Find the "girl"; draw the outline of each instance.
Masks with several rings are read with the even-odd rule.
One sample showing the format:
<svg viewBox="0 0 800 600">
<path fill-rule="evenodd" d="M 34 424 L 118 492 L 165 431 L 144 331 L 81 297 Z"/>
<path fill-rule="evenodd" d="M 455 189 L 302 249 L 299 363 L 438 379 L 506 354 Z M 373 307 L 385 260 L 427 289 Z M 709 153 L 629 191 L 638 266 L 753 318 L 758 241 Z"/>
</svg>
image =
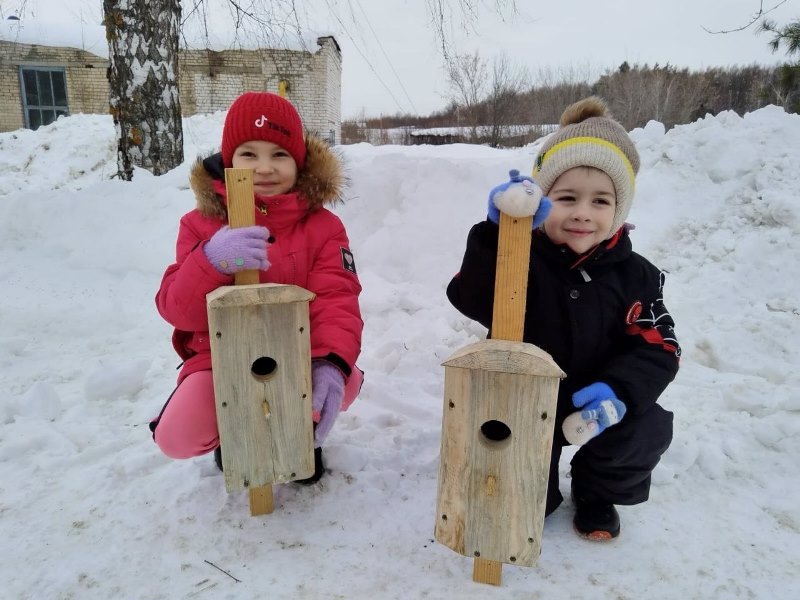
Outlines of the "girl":
<svg viewBox="0 0 800 600">
<path fill-rule="evenodd" d="M 340 410 L 346 409 L 359 392 L 363 373 L 354 365 L 360 352 L 363 325 L 358 300 L 361 289 L 345 229 L 338 217 L 324 207 L 339 200 L 344 180 L 340 161 L 319 138 L 304 135 L 301 118 L 291 103 L 276 94 L 248 91 L 233 102 L 224 121 L 221 152 L 196 162 L 191 173 L 191 186 L 197 198 L 197 207 L 182 217 L 178 231 L 176 261 L 166 269 L 156 299 L 158 311 L 174 328 L 173 346 L 184 361 L 175 390 L 150 427 L 156 443 L 167 456 L 185 459 L 215 450 L 216 464 L 222 469 L 215 409 L 205 295 L 218 287 L 233 284 L 235 272 L 258 268 L 260 282 L 298 285 L 317 295 L 309 305 L 312 366 L 312 405 L 315 412 L 315 473 L 303 483 L 317 482 L 324 472 L 321 447 Z M 228 228 L 224 168 L 253 168 L 256 226 Z"/>
</svg>

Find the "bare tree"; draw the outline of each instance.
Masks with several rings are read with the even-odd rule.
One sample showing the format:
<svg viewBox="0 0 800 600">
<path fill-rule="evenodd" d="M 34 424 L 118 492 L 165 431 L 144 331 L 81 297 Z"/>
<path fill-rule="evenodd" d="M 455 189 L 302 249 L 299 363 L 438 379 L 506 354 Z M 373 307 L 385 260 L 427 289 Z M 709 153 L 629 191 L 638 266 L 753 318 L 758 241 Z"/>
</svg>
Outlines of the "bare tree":
<svg viewBox="0 0 800 600">
<path fill-rule="evenodd" d="M 503 18 L 510 18 L 518 13 L 515 0 L 458 0 L 425 0 L 434 33 L 441 47 L 441 53 L 445 63 L 449 63 L 453 55 L 451 43 L 455 22 L 461 30 L 467 31 L 471 30 L 481 14 L 481 9 L 485 9 L 492 4 L 491 10 Z"/>
<path fill-rule="evenodd" d="M 179 0 L 103 0 L 103 11 L 109 50 L 110 65 L 108 73 L 110 88 L 109 105 L 117 133 L 118 150 L 117 154 L 118 176 L 127 181 L 132 180 L 134 166 L 142 167 L 159 176 L 184 162 L 180 100 L 178 89 L 178 37 L 181 9 Z"/>
<path fill-rule="evenodd" d="M 472 130 L 472 137 L 476 139 L 479 120 L 478 106 L 485 93 L 487 66 L 485 61 L 476 50 L 473 54 L 464 54 L 452 56 L 448 63 L 447 76 L 452 98 L 459 107 L 460 116 Z"/>
<path fill-rule="evenodd" d="M 157 175 L 166 172 L 183 162 L 183 140 L 178 79 L 178 52 L 180 29 L 187 23 L 182 18 L 181 0 L 103 0 L 103 11 L 110 53 L 110 109 L 117 130 L 118 146 L 118 175 L 125 180 L 131 180 L 134 166 L 142 166 Z M 211 5 L 226 7 L 235 32 L 248 40 L 257 40 L 266 48 L 278 48 L 302 38 L 302 26 L 296 9 L 303 4 L 295 0 L 185 0 L 187 18 L 196 18 L 207 33 Z M 475 23 L 480 8 L 490 4 L 500 15 L 505 10 L 516 13 L 515 0 L 426 0 L 434 31 L 442 46 L 442 55 L 447 61 L 449 32 L 456 15 L 460 15 L 462 28 Z"/>
<path fill-rule="evenodd" d="M 111 57 L 109 76 L 111 87 L 110 105 L 118 136 L 118 169 L 120 177 L 131 179 L 134 165 L 140 165 L 160 175 L 183 161 L 182 143 L 183 139 L 178 88 L 178 29 L 181 22 L 181 0 L 102 0 Z M 245 3 L 234 0 L 185 0 L 188 15 L 197 16 L 203 26 L 207 26 L 207 17 L 211 3 L 226 5 L 236 33 L 264 41 L 267 49 L 285 46 L 285 36 L 291 35 L 293 41 L 302 38 L 296 0 L 250 0 Z M 430 13 L 439 16 L 433 20 L 435 32 L 441 41 L 443 57 L 447 57 L 447 29 L 456 11 L 462 16 L 462 24 L 474 23 L 479 6 L 485 4 L 484 0 L 426 0 Z M 493 0 L 494 9 L 500 12 L 505 8 L 516 10 L 514 0 Z"/>
<path fill-rule="evenodd" d="M 513 133 L 507 130 L 513 125 L 522 125 L 524 121 L 523 111 L 519 109 L 518 98 L 530 84 L 530 77 L 525 66 L 514 66 L 505 53 L 493 60 L 489 94 L 486 103 L 487 113 L 487 124 L 489 128 L 488 143 L 493 147 L 498 147 Z"/>
<path fill-rule="evenodd" d="M 727 34 L 742 31 L 747 29 L 754 25 L 759 20 L 775 10 L 780 6 L 789 0 L 777 0 L 772 6 L 764 7 L 764 0 L 759 0 L 758 5 L 758 10 L 752 15 L 746 23 L 732 29 L 711 31 L 707 28 L 703 27 L 706 32 L 713 34 Z"/>
<path fill-rule="evenodd" d="M 591 94 L 591 88 L 590 83 L 596 81 L 600 74 L 599 70 L 588 63 L 578 64 L 572 64 L 555 70 L 549 67 L 539 67 L 533 79 L 533 89 L 527 95 L 524 104 L 529 112 L 529 122 L 542 125 L 557 124 L 565 107 Z"/>
</svg>

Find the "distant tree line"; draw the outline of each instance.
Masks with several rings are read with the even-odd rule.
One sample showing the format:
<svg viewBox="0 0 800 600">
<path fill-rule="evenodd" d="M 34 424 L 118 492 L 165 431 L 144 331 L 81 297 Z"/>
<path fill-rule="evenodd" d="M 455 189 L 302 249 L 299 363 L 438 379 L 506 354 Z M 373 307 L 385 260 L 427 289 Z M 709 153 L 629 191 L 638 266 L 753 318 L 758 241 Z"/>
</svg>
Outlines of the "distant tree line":
<svg viewBox="0 0 800 600">
<path fill-rule="evenodd" d="M 475 132 L 506 125 L 544 125 L 557 123 L 564 108 L 573 102 L 593 94 L 599 95 L 607 101 L 613 114 L 628 130 L 643 126 L 651 120 L 659 121 L 668 128 L 727 110 L 733 110 L 740 115 L 771 104 L 782 106 L 787 112 L 800 113 L 800 63 L 771 67 L 757 65 L 709 68 L 702 71 L 692 71 L 670 65 L 629 65 L 626 61 L 616 69 L 608 71 L 593 82 L 576 80 L 573 74 L 557 82 L 551 75 L 550 80 L 528 87 L 522 86 L 517 72 L 501 69 L 499 82 L 496 68 L 484 95 L 478 101 L 473 93 L 455 94 L 446 108 L 427 116 L 405 114 L 348 120 L 342 124 L 342 139 L 344 143 L 371 141 L 368 131 L 404 128 L 469 127 Z M 501 139 L 482 139 L 472 135 L 467 141 L 495 146 L 513 145 Z M 523 144 L 533 140 L 516 138 L 514 142 Z M 475 57 L 469 57 L 465 64 L 475 65 Z"/>
</svg>

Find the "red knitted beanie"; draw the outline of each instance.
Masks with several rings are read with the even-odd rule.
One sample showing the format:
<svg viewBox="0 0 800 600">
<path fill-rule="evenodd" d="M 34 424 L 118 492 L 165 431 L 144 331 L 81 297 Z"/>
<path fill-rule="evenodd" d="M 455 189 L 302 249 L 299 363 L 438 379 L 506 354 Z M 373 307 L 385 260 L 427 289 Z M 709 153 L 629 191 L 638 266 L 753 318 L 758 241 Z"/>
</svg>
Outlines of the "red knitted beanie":
<svg viewBox="0 0 800 600">
<path fill-rule="evenodd" d="M 260 140 L 274 143 L 285 149 L 295 160 L 298 170 L 304 166 L 306 154 L 303 126 L 300 116 L 294 106 L 287 100 L 278 95 L 267 92 L 246 92 L 234 101 L 227 112 L 223 130 L 221 151 L 224 167 L 228 168 L 232 166 L 232 158 L 236 148 L 247 141 Z"/>
</svg>

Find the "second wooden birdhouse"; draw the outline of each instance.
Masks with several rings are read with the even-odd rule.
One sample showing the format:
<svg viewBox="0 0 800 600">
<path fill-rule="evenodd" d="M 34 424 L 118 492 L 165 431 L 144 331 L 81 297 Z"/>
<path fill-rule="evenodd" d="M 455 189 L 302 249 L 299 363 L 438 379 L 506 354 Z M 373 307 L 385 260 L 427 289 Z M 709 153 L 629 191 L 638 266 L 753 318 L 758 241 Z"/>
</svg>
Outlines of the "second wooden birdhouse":
<svg viewBox="0 0 800 600">
<path fill-rule="evenodd" d="M 445 362 L 445 393 L 435 536 L 438 541 L 463 555 L 500 563 L 533 566 L 539 558 L 559 379 L 566 376 L 547 353 L 531 344 L 501 340 L 486 340 L 461 349 Z"/>
<path fill-rule="evenodd" d="M 230 492 L 239 489 L 260 487 L 276 482 L 286 482 L 311 476 L 314 472 L 309 320 L 308 304 L 315 295 L 301 287 L 286 285 L 257 284 L 221 287 L 207 295 L 207 300 L 215 397 L 226 489 Z"/>
</svg>

